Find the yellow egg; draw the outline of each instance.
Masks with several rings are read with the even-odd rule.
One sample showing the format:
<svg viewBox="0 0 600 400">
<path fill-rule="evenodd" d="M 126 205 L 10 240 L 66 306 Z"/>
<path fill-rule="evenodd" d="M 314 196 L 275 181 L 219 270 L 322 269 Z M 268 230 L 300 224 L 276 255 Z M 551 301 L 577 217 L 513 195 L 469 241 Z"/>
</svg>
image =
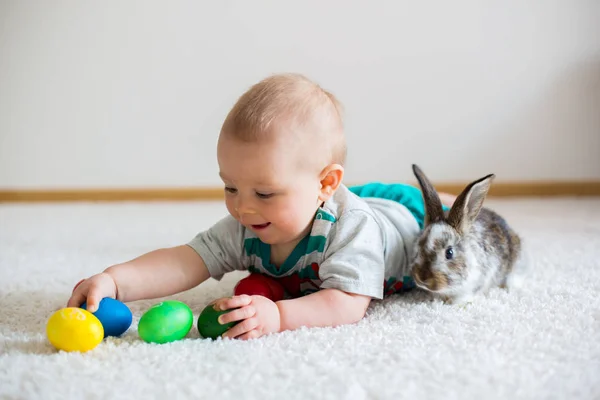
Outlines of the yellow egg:
<svg viewBox="0 0 600 400">
<path fill-rule="evenodd" d="M 68 307 L 57 311 L 50 317 L 47 323 L 46 330 L 47 336 L 51 344 L 59 350 L 63 350 L 68 352 L 75 351 L 85 352 L 94 348 L 101 342 L 104 336 L 104 332 L 102 324 L 96 316 L 86 310 L 80 308 Z"/>
</svg>

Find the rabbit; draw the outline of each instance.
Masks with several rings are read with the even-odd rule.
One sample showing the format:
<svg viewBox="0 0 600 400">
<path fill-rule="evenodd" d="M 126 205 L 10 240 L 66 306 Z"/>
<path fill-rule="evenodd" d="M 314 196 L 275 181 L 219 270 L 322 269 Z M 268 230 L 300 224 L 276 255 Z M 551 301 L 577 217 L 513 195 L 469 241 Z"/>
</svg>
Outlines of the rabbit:
<svg viewBox="0 0 600 400">
<path fill-rule="evenodd" d="M 433 186 L 419 167 L 413 164 L 412 168 L 422 190 L 422 194 L 425 205 L 425 214 L 423 230 L 415 242 L 414 256 L 411 265 L 411 274 L 416 286 L 442 298 L 446 302 L 452 304 L 463 304 L 472 302 L 477 295 L 483 294 L 493 287 L 503 287 L 511 290 L 521 288 L 528 262 L 522 247 L 522 240 L 500 215 L 489 209 L 481 208 L 495 174 L 490 174 L 470 183 L 457 198 L 450 210 L 444 211 L 439 197 Z"/>
</svg>

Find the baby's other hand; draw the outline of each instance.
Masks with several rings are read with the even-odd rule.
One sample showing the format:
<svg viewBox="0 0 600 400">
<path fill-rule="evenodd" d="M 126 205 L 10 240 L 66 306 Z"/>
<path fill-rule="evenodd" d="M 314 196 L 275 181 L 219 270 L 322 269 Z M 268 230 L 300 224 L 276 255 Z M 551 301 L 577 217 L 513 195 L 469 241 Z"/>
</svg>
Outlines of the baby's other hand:
<svg viewBox="0 0 600 400">
<path fill-rule="evenodd" d="M 280 317 L 279 310 L 275 302 L 265 297 L 256 295 L 251 296 L 247 295 L 242 295 L 229 298 L 220 299 L 215 302 L 217 309 L 226 310 L 235 308 L 234 310 L 220 316 L 219 323 L 224 324 L 235 321 L 242 321 L 223 334 L 223 338 L 236 338 L 244 340 L 256 338 L 270 333 L 279 332 L 280 328 Z"/>
<path fill-rule="evenodd" d="M 97 311 L 100 301 L 105 297 L 116 298 L 117 292 L 116 284 L 112 277 L 104 272 L 81 281 L 74 287 L 73 292 L 67 304 L 67 307 L 78 307 L 82 304 L 87 301 L 86 307 L 88 311 L 93 312 Z"/>
</svg>

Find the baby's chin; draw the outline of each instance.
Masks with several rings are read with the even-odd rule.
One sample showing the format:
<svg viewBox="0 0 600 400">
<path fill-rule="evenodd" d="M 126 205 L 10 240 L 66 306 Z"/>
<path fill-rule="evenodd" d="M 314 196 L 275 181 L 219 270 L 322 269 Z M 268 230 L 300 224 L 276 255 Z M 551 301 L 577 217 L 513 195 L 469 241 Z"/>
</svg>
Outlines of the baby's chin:
<svg viewBox="0 0 600 400">
<path fill-rule="evenodd" d="M 267 224 L 255 225 L 251 225 L 246 227 L 256 234 L 263 243 L 272 245 L 281 242 L 281 235 L 277 231 L 275 226 L 271 223 L 265 223 Z"/>
<path fill-rule="evenodd" d="M 271 245 L 287 245 L 300 242 L 302 236 L 295 235 L 291 234 L 287 234 L 278 230 L 277 227 L 272 224 L 265 229 L 252 230 L 259 238 L 263 243 Z"/>
</svg>

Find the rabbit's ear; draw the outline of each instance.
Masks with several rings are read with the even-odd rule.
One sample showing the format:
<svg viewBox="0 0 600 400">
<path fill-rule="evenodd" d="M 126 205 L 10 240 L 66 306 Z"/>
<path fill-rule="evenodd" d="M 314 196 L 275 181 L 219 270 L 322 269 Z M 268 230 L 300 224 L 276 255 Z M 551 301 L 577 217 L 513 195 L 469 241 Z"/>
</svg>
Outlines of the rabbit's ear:
<svg viewBox="0 0 600 400">
<path fill-rule="evenodd" d="M 491 184 L 496 175 L 490 174 L 469 184 L 457 198 L 452 207 L 447 218 L 447 222 L 458 231 L 462 233 L 466 232 L 477 217 L 480 211 Z"/>
<path fill-rule="evenodd" d="M 425 205 L 425 218 L 424 223 L 426 227 L 428 224 L 443 220 L 443 216 L 444 216 L 441 202 L 439 197 L 433 186 L 423 172 L 417 165 L 413 164 L 412 168 L 421 188 Z"/>
</svg>

